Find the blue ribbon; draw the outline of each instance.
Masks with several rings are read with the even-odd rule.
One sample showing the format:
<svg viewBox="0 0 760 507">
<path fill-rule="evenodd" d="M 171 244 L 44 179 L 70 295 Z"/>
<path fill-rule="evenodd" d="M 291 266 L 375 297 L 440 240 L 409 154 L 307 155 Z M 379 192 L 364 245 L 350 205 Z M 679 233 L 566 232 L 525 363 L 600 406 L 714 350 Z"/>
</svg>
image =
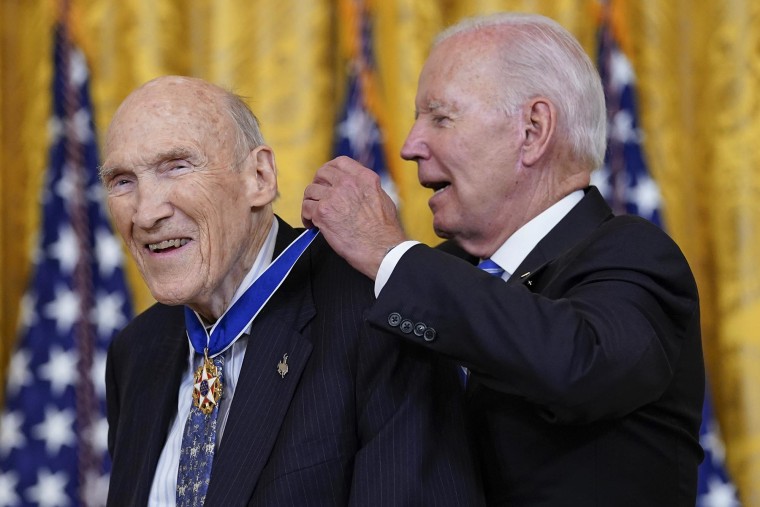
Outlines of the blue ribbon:
<svg viewBox="0 0 760 507">
<path fill-rule="evenodd" d="M 189 307 L 185 306 L 185 320 L 190 342 L 197 353 L 203 353 L 204 349 L 208 348 L 208 356 L 213 357 L 223 352 L 239 338 L 286 278 L 299 258 L 319 233 L 318 229 L 312 228 L 306 230 L 283 251 L 220 318 L 211 329 L 210 335 L 206 330 L 199 315 Z"/>
</svg>

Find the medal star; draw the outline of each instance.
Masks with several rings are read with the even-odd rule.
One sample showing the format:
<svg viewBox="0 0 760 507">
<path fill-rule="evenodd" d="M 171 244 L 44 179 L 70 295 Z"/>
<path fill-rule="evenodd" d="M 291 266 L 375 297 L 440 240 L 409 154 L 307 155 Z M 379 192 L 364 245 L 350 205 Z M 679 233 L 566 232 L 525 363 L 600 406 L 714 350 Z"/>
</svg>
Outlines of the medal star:
<svg viewBox="0 0 760 507">
<path fill-rule="evenodd" d="M 198 397 L 198 406 L 202 409 L 205 407 L 212 407 L 216 405 L 216 401 L 218 397 L 217 393 L 221 386 L 215 371 L 212 376 L 205 363 L 202 368 L 200 376 L 194 385 L 194 389 Z"/>
</svg>

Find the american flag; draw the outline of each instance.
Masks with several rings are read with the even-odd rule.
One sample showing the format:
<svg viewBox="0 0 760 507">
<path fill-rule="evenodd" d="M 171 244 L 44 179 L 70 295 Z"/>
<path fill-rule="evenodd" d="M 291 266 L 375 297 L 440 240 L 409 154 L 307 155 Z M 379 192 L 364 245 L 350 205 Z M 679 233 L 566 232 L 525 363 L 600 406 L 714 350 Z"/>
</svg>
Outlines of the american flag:
<svg viewBox="0 0 760 507">
<path fill-rule="evenodd" d="M 638 123 L 634 70 L 626 55 L 620 50 L 610 26 L 605 22 L 600 29 L 599 54 L 599 70 L 604 86 L 608 112 L 608 149 L 604 167 L 593 173 L 592 184 L 597 186 L 616 212 L 637 214 L 662 227 L 660 211 L 662 204 L 658 185 L 649 175 L 641 144 L 643 134 Z M 713 413 L 708 389 L 706 389 L 703 412 L 703 420 L 700 432 L 700 442 L 705 452 L 705 458 L 699 469 L 697 507 L 740 507 L 736 489 L 730 480 L 725 467 L 723 445 L 720 438 L 717 421 Z"/>
<path fill-rule="evenodd" d="M 107 493 L 110 465 L 107 454 L 107 423 L 105 417 L 105 365 L 106 349 L 113 334 L 127 323 L 132 311 L 122 266 L 122 250 L 110 227 L 103 205 L 104 194 L 97 175 L 98 162 L 95 131 L 89 93 L 89 74 L 83 54 L 70 43 L 65 26 L 59 25 L 55 33 L 53 93 L 53 115 L 48 124 L 50 139 L 49 163 L 42 195 L 41 228 L 33 262 L 30 284 L 21 303 L 17 348 L 11 358 L 6 385 L 6 402 L 0 417 L 0 506 L 32 506 L 51 507 L 104 505 Z"/>
<path fill-rule="evenodd" d="M 384 150 L 382 132 L 370 106 L 372 89 L 375 80 L 371 17 L 362 0 L 343 0 L 350 6 L 343 10 L 352 13 L 353 29 L 351 33 L 356 40 L 350 46 L 355 48 L 355 54 L 350 55 L 348 80 L 344 105 L 337 123 L 333 152 L 335 156 L 344 155 L 351 157 L 363 165 L 373 170 L 380 176 L 383 189 L 398 203 L 397 192 L 387 166 Z"/>
</svg>

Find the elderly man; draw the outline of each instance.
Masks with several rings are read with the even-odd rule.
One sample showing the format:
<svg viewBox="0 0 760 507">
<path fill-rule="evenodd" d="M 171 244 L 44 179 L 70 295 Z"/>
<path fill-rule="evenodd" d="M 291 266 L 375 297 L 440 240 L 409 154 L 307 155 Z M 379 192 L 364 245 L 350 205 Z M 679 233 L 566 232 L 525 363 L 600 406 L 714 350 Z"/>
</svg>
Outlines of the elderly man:
<svg viewBox="0 0 760 507">
<path fill-rule="evenodd" d="M 372 283 L 332 252 L 314 230 L 299 234 L 273 215 L 272 204 L 278 190 L 273 152 L 263 141 L 255 117 L 238 97 L 201 80 L 167 76 L 148 83 L 131 94 L 117 111 L 107 135 L 102 176 L 112 217 L 158 304 L 136 318 L 112 343 L 107 366 L 109 449 L 114 460 L 108 502 L 112 505 L 403 505 L 478 505 L 482 497 L 464 433 L 460 400 L 450 394 L 458 382 L 456 365 L 442 363 L 367 327 L 361 317 L 373 301 Z"/>
<path fill-rule="evenodd" d="M 372 172 L 343 157 L 323 166 L 305 192 L 302 214 L 306 224 L 318 226 L 333 248 L 359 270 L 376 281 L 377 300 L 367 317 L 371 323 L 404 341 L 458 361 L 466 371 L 467 400 L 484 472 L 489 505 L 532 506 L 694 506 L 697 468 L 702 456 L 698 439 L 704 383 L 697 288 L 687 263 L 677 246 L 660 229 L 634 216 L 614 217 L 597 190 L 590 185 L 590 173 L 602 163 L 605 146 L 605 106 L 599 75 L 575 39 L 555 22 L 539 16 L 504 14 L 464 21 L 439 36 L 420 75 L 416 100 L 416 120 L 401 151 L 402 157 L 417 163 L 420 184 L 434 191 L 429 201 L 436 233 L 458 245 L 471 263 L 482 261 L 486 272 L 441 251 L 405 240 L 393 206 Z"/>
</svg>

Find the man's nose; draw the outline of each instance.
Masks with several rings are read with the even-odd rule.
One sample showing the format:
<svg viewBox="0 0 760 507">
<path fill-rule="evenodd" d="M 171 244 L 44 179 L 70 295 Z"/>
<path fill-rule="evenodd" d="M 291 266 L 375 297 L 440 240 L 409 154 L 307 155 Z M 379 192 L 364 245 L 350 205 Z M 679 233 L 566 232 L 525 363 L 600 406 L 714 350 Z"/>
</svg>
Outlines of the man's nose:
<svg viewBox="0 0 760 507">
<path fill-rule="evenodd" d="M 173 214 L 173 207 L 165 190 L 157 186 L 152 182 L 147 185 L 143 181 L 142 188 L 137 189 L 137 200 L 135 213 L 133 219 L 133 223 L 137 226 L 144 229 L 150 229 L 154 227 L 162 220 L 169 217 Z"/>
<path fill-rule="evenodd" d="M 422 129 L 418 121 L 416 121 L 412 127 L 401 149 L 401 157 L 406 160 L 415 161 L 428 156 L 429 152 L 426 142 L 424 141 Z"/>
</svg>

